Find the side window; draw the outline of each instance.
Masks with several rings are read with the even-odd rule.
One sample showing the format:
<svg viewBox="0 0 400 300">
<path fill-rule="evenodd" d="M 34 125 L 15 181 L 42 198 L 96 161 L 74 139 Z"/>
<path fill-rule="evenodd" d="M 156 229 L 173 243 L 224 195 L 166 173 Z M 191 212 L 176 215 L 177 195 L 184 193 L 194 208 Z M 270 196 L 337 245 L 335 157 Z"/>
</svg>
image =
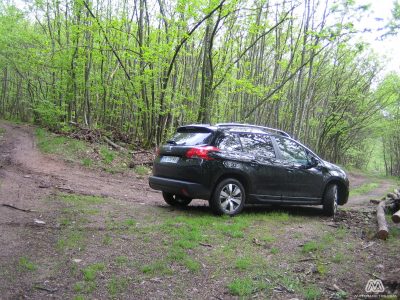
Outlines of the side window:
<svg viewBox="0 0 400 300">
<path fill-rule="evenodd" d="M 277 143 L 281 153 L 284 159 L 293 162 L 298 163 L 304 165 L 306 165 L 308 161 L 308 157 L 306 152 L 305 149 L 293 141 L 285 138 L 279 137 L 275 137 L 275 139 Z"/>
<path fill-rule="evenodd" d="M 242 149 L 240 141 L 237 135 L 235 134 L 226 134 L 218 139 L 216 142 L 217 147 L 222 150 L 231 151 L 242 151 Z"/>
<path fill-rule="evenodd" d="M 259 134 L 241 134 L 240 139 L 242 143 L 243 149 L 243 151 L 249 153 L 266 158 L 276 158 L 275 154 L 272 142 L 271 143 L 270 137 L 265 135 Z"/>
</svg>

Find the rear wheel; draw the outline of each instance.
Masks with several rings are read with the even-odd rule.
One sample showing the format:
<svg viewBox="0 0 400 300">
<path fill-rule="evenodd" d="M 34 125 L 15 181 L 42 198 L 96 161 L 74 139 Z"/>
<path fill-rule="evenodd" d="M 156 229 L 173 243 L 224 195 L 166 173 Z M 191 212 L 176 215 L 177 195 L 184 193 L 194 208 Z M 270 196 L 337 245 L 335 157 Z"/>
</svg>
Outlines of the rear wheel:
<svg viewBox="0 0 400 300">
<path fill-rule="evenodd" d="M 233 216 L 241 212 L 244 206 L 245 202 L 245 190 L 242 184 L 237 180 L 232 178 L 228 178 L 220 182 L 216 187 L 214 191 L 213 195 L 210 200 L 210 206 L 215 214 L 221 215 L 224 214 Z"/>
<path fill-rule="evenodd" d="M 335 217 L 336 214 L 338 210 L 338 188 L 336 184 L 332 184 L 327 187 L 324 195 L 323 204 L 323 211 L 326 216 L 331 216 Z"/>
<path fill-rule="evenodd" d="M 162 192 L 163 197 L 166 203 L 172 206 L 179 207 L 184 207 L 188 205 L 192 200 L 192 199 L 187 197 L 170 193 L 164 192 Z"/>
</svg>

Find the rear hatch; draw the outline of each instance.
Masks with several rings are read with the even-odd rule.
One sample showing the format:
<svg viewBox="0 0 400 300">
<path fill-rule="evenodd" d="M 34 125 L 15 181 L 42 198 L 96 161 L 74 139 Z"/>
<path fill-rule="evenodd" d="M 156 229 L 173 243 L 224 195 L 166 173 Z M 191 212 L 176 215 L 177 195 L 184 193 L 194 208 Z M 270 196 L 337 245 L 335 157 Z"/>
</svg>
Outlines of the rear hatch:
<svg viewBox="0 0 400 300">
<path fill-rule="evenodd" d="M 200 183 L 202 178 L 202 165 L 207 159 L 207 153 L 214 148 L 209 146 L 213 138 L 213 129 L 206 127 L 204 126 L 187 126 L 179 127 L 174 136 L 164 145 L 160 147 L 158 155 L 154 162 L 153 173 L 156 176 L 192 182 Z"/>
</svg>

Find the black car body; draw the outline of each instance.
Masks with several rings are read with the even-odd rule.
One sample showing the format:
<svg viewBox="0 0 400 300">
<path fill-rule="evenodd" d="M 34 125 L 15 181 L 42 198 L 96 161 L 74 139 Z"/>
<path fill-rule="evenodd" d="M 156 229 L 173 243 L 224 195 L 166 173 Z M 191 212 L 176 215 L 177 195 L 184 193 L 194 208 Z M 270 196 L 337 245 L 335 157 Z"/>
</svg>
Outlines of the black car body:
<svg viewBox="0 0 400 300">
<path fill-rule="evenodd" d="M 244 124 L 228 123 L 213 125 L 190 125 L 179 127 L 173 138 L 160 148 L 153 167 L 153 175 L 149 179 L 150 186 L 154 189 L 163 191 L 163 195 L 166 202 L 172 205 L 187 205 L 193 198 L 209 200 L 211 206 L 216 213 L 233 215 L 239 213 L 245 204 L 268 204 L 323 205 L 326 214 L 333 215 L 337 210 L 337 206 L 347 203 L 349 191 L 349 182 L 345 173 L 341 168 L 320 158 L 308 148 L 291 138 L 285 132 L 270 128 Z"/>
</svg>

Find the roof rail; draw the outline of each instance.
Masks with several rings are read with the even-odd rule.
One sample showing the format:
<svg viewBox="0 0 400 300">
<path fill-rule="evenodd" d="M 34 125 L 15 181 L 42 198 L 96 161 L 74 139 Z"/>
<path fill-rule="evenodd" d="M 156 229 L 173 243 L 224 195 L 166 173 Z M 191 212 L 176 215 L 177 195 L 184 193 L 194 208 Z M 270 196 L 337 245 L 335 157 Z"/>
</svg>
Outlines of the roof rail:
<svg viewBox="0 0 400 300">
<path fill-rule="evenodd" d="M 290 137 L 290 136 L 287 132 L 273 128 L 262 126 L 248 124 L 236 123 L 218 123 L 214 125 L 220 127 L 240 127 L 255 128 L 263 130 L 276 132 L 283 136 Z"/>
</svg>

